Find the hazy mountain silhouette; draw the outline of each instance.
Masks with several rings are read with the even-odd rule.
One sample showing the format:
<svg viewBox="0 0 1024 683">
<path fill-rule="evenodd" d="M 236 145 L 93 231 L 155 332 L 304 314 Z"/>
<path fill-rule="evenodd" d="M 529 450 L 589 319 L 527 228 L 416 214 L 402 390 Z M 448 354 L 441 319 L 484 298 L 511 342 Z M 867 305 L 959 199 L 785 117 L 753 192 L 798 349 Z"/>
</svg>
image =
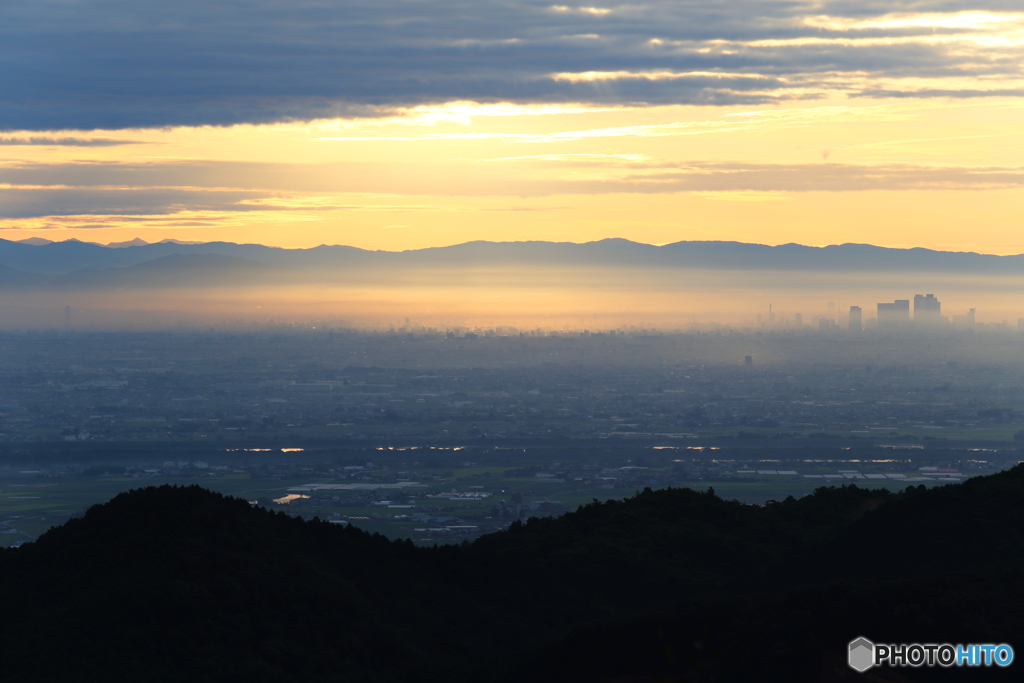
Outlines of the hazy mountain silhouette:
<svg viewBox="0 0 1024 683">
<path fill-rule="evenodd" d="M 36 273 L 29 273 L 6 266 L 0 264 L 0 287 L 26 287 L 43 285 L 47 282 L 48 278 L 44 275 Z"/>
<path fill-rule="evenodd" d="M 147 287 L 199 288 L 226 285 L 250 285 L 270 282 L 279 283 L 284 275 L 281 269 L 241 257 L 216 254 L 170 254 L 143 263 L 122 268 L 110 268 L 102 270 L 83 269 L 58 277 L 51 277 L 50 284 L 56 287 L 80 288 Z"/>
<path fill-rule="evenodd" d="M 224 286 L 241 286 L 286 283 L 297 277 L 296 273 L 240 257 L 212 254 L 171 254 L 126 267 L 98 269 L 87 268 L 67 273 L 34 273 L 21 271 L 0 265 L 0 286 L 12 289 L 94 290 L 131 288 L 136 289 L 159 288 L 200 288 Z"/>
<path fill-rule="evenodd" d="M 450 268 L 489 266 L 621 267 L 811 271 L 918 272 L 957 274 L 1024 274 L 1024 255 L 1000 256 L 963 252 L 945 252 L 926 249 L 895 249 L 857 244 L 811 247 L 794 244 L 775 246 L 719 241 L 689 241 L 657 246 L 637 243 L 622 239 L 607 239 L 583 244 L 534 241 L 518 242 L 496 242 L 476 241 L 452 246 L 394 252 L 372 251 L 352 247 L 323 245 L 308 249 L 286 249 L 261 245 L 217 242 L 199 244 L 167 242 L 131 245 L 134 241 L 110 247 L 72 240 L 43 244 L 0 240 L 0 264 L 26 271 L 42 273 L 67 273 L 83 269 L 125 268 L 170 255 L 220 255 L 247 259 L 271 266 L 307 271 L 331 272 L 339 269 Z"/>
<path fill-rule="evenodd" d="M 0 648 L 10 680 L 377 681 L 855 681 L 844 660 L 846 643 L 861 635 L 883 642 L 1022 642 L 1024 627 L 1019 617 L 1024 597 L 1024 464 L 1004 473 L 930 490 L 912 487 L 902 494 L 848 487 L 819 489 L 811 496 L 751 507 L 687 489 L 647 490 L 626 501 L 595 502 L 558 519 L 534 519 L 461 546 L 421 548 L 320 521 L 304 522 L 195 487 L 159 487 L 125 493 L 18 549 L 0 551 L 0 573 L 8 618 L 0 622 Z M 1004 680 L 1009 670 L 873 669 L 864 681 Z"/>
<path fill-rule="evenodd" d="M 109 248 L 121 248 L 133 246 L 144 246 L 150 244 L 150 243 L 140 238 L 135 238 L 131 240 L 119 242 L 112 242 L 104 245 Z"/>
</svg>

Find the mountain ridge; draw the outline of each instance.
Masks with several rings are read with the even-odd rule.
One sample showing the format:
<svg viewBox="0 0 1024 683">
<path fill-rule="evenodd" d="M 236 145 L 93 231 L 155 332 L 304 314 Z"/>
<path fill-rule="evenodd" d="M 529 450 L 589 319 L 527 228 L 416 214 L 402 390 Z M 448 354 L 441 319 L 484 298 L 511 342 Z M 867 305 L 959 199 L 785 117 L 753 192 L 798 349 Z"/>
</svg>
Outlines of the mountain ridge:
<svg viewBox="0 0 1024 683">
<path fill-rule="evenodd" d="M 289 249 L 252 243 L 215 242 L 201 243 L 180 243 L 168 241 L 146 244 L 106 246 L 74 240 L 39 245 L 0 239 L 0 264 L 23 272 L 46 274 L 66 274 L 85 269 L 127 268 L 170 255 L 217 255 L 242 258 L 269 266 L 312 272 L 334 272 L 340 270 L 386 270 L 390 268 L 465 268 L 498 266 L 573 267 L 631 267 L 706 270 L 780 270 L 822 272 L 837 270 L 856 272 L 918 272 L 981 275 L 1024 275 L 1024 254 L 1003 256 L 973 252 L 949 252 L 918 247 L 901 249 L 854 243 L 817 247 L 789 243 L 777 246 L 731 241 L 681 241 L 658 246 L 612 237 L 585 243 L 534 241 L 497 242 L 478 240 L 447 246 L 399 251 L 368 250 L 344 245 L 324 245 L 303 249 Z"/>
</svg>

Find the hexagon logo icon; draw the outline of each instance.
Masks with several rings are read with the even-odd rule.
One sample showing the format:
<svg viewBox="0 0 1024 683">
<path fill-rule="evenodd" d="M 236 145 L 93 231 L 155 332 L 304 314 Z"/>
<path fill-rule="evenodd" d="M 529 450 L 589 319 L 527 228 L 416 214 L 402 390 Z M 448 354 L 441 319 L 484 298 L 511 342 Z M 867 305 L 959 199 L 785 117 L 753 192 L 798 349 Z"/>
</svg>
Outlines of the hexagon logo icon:
<svg viewBox="0 0 1024 683">
<path fill-rule="evenodd" d="M 863 672 L 870 668 L 874 665 L 874 644 L 862 636 L 849 643 L 848 658 L 848 663 L 851 668 L 859 672 Z"/>
</svg>

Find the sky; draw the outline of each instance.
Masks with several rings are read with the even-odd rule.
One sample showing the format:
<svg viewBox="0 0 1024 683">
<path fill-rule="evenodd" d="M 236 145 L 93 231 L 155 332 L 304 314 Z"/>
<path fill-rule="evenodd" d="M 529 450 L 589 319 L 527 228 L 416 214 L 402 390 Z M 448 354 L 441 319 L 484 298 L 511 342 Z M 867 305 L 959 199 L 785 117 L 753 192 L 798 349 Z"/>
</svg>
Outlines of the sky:
<svg viewBox="0 0 1024 683">
<path fill-rule="evenodd" d="M 661 1 L 566 5 L 516 0 L 175 0 L 6 0 L 0 4 L 0 238 L 114 242 L 132 239 L 253 242 L 286 247 L 344 244 L 370 249 L 405 250 L 481 240 L 588 241 L 616 237 L 657 244 L 696 239 L 822 245 L 852 242 L 1002 254 L 1024 253 L 1024 10 L 1018 0 Z"/>
</svg>

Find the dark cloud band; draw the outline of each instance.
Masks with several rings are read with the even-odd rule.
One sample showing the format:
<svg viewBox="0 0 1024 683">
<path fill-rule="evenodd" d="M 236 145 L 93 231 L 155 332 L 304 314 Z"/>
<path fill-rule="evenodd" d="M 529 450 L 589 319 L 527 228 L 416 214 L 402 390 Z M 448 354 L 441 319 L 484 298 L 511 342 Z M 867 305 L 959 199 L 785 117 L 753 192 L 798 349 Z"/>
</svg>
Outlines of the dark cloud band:
<svg viewBox="0 0 1024 683">
<path fill-rule="evenodd" d="M 981 92 L 943 86 L 914 90 L 914 97 L 1017 93 L 998 82 L 1020 77 L 1022 48 L 1014 45 L 949 43 L 976 31 L 996 31 L 1003 17 L 987 23 L 870 23 L 873 18 L 901 12 L 950 14 L 983 6 L 970 0 L 797 3 L 786 1 L 655 0 L 590 7 L 524 0 L 407 2 L 400 0 L 179 0 L 171 4 L 127 0 L 5 2 L 0 15 L 0 130 L 96 129 L 300 120 L 341 116 L 375 116 L 403 106 L 464 99 L 474 101 L 727 104 L 768 102 L 807 96 L 808 87 L 827 93 L 836 74 L 868 74 L 871 78 L 988 78 L 994 90 Z M 844 93 L 870 95 L 901 95 L 900 89 L 845 85 Z M 620 77 L 591 80 L 559 79 L 556 75 L 615 71 Z M 991 0 L 982 4 L 988 14 L 1020 10 L 1019 3 Z M 718 74 L 708 77 L 655 79 L 643 76 L 653 72 Z M 834 25 L 814 17 L 836 17 Z"/>
</svg>

